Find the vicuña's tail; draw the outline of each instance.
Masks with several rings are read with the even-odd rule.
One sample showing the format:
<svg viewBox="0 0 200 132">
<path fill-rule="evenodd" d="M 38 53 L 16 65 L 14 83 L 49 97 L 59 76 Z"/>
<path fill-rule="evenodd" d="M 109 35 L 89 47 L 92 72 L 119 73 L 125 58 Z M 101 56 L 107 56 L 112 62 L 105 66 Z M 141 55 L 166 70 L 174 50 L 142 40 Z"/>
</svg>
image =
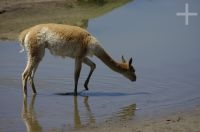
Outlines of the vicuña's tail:
<svg viewBox="0 0 200 132">
<path fill-rule="evenodd" d="M 27 29 L 23 30 L 20 34 L 18 39 L 19 41 L 19 43 L 22 49 L 18 52 L 22 53 L 25 49 L 24 41 L 27 34 L 29 30 L 30 29 Z"/>
</svg>

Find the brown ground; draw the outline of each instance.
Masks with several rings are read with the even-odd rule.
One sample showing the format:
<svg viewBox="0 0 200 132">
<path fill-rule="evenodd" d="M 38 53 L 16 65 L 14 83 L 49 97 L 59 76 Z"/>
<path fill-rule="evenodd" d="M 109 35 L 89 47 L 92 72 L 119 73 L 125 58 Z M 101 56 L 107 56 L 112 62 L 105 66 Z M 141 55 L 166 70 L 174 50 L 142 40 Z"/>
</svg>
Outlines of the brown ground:
<svg viewBox="0 0 200 132">
<path fill-rule="evenodd" d="M 144 121 L 144 120 L 136 122 L 132 122 L 132 121 L 126 125 L 122 126 L 121 125 L 116 123 L 115 125 L 108 127 L 104 127 L 104 126 L 92 129 L 88 129 L 78 131 L 80 132 L 93 132 L 91 131 L 100 132 L 142 132 L 200 132 L 200 108 L 195 108 L 195 109 L 188 112 L 184 112 L 178 113 L 168 116 L 162 117 L 158 119 L 149 119 Z"/>
<path fill-rule="evenodd" d="M 132 0 L 115 0 L 113 3 L 113 0 L 100 0 L 102 1 L 96 0 L 1 0 L 0 3 L 0 39 L 5 40 L 11 40 L 16 39 L 19 33 L 20 32 L 24 29 L 37 24 L 42 23 L 53 23 L 68 24 L 75 25 L 87 28 L 88 21 L 89 19 L 94 18 L 112 10 L 113 9 L 118 7 Z"/>
</svg>

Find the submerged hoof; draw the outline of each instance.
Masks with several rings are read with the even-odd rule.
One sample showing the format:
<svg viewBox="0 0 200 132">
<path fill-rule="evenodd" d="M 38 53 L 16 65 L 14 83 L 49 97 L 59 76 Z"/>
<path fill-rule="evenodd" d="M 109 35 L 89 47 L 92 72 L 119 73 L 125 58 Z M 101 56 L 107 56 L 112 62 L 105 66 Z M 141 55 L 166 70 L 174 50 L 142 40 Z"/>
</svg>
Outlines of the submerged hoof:
<svg viewBox="0 0 200 132">
<path fill-rule="evenodd" d="M 88 86 L 86 85 L 84 85 L 85 89 L 85 90 L 89 90 Z"/>
<path fill-rule="evenodd" d="M 74 96 L 78 96 L 78 93 L 76 92 L 75 91 Z"/>
</svg>

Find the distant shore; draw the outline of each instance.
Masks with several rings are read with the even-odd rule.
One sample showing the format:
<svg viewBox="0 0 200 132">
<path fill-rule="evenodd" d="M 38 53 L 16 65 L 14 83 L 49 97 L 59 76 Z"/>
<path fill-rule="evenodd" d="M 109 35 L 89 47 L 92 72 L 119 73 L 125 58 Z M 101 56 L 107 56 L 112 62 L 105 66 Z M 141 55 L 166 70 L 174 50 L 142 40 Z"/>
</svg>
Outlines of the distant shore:
<svg viewBox="0 0 200 132">
<path fill-rule="evenodd" d="M 114 0 L 101 0 L 103 1 L 95 0 L 33 0 L 35 1 L 29 0 L 1 0 L 0 3 L 0 40 L 16 40 L 20 32 L 25 29 L 31 26 L 42 23 L 52 23 L 67 24 L 79 26 L 85 28 L 87 28 L 89 19 L 91 19 L 102 15 L 113 10 L 114 9 L 123 5 L 133 0 L 115 0 L 115 2 L 112 1 Z"/>
</svg>

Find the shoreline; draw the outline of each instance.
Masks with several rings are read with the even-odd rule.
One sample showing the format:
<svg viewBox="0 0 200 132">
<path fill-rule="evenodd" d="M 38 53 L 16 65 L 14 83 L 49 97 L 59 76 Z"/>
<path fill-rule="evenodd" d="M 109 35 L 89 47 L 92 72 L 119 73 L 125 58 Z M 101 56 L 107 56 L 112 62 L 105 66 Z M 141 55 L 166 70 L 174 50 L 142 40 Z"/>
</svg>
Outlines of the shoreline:
<svg viewBox="0 0 200 132">
<path fill-rule="evenodd" d="M 127 3 L 133 1 L 131 0 L 116 0 L 116 2 L 112 2 L 112 0 L 102 1 L 88 1 L 66 0 L 37 0 L 33 1 L 29 0 L 23 1 L 22 0 L 16 1 L 12 0 L 9 0 L 5 1 L 0 1 L 0 39 L 3 40 L 16 40 L 19 33 L 25 29 L 38 24 L 45 23 L 51 23 L 66 24 L 73 25 L 85 28 L 89 27 L 88 26 L 88 22 L 89 20 L 97 17 L 107 13 Z"/>
<path fill-rule="evenodd" d="M 120 131 L 127 132 L 196 132 L 200 130 L 200 106 L 198 106 L 191 110 L 180 112 L 173 113 L 169 115 L 165 115 L 154 119 L 146 119 L 127 122 L 128 123 L 123 124 L 117 121 L 112 124 L 108 122 L 106 122 L 103 124 L 99 126 L 92 128 L 86 128 L 78 130 L 74 130 L 74 132 L 93 132 L 91 131 L 100 132 L 104 131 L 109 132 L 122 132 Z"/>
<path fill-rule="evenodd" d="M 179 112 L 176 112 L 169 115 L 165 115 L 160 117 L 156 119 L 150 119 L 142 121 L 137 122 L 133 122 L 135 123 L 132 128 L 134 131 L 147 132 L 153 132 L 157 131 L 168 132 L 179 132 L 177 131 L 184 132 L 189 132 L 187 131 L 194 132 L 200 130 L 200 107 L 198 106 L 199 107 L 195 107 L 191 110 L 187 110 Z"/>
</svg>

